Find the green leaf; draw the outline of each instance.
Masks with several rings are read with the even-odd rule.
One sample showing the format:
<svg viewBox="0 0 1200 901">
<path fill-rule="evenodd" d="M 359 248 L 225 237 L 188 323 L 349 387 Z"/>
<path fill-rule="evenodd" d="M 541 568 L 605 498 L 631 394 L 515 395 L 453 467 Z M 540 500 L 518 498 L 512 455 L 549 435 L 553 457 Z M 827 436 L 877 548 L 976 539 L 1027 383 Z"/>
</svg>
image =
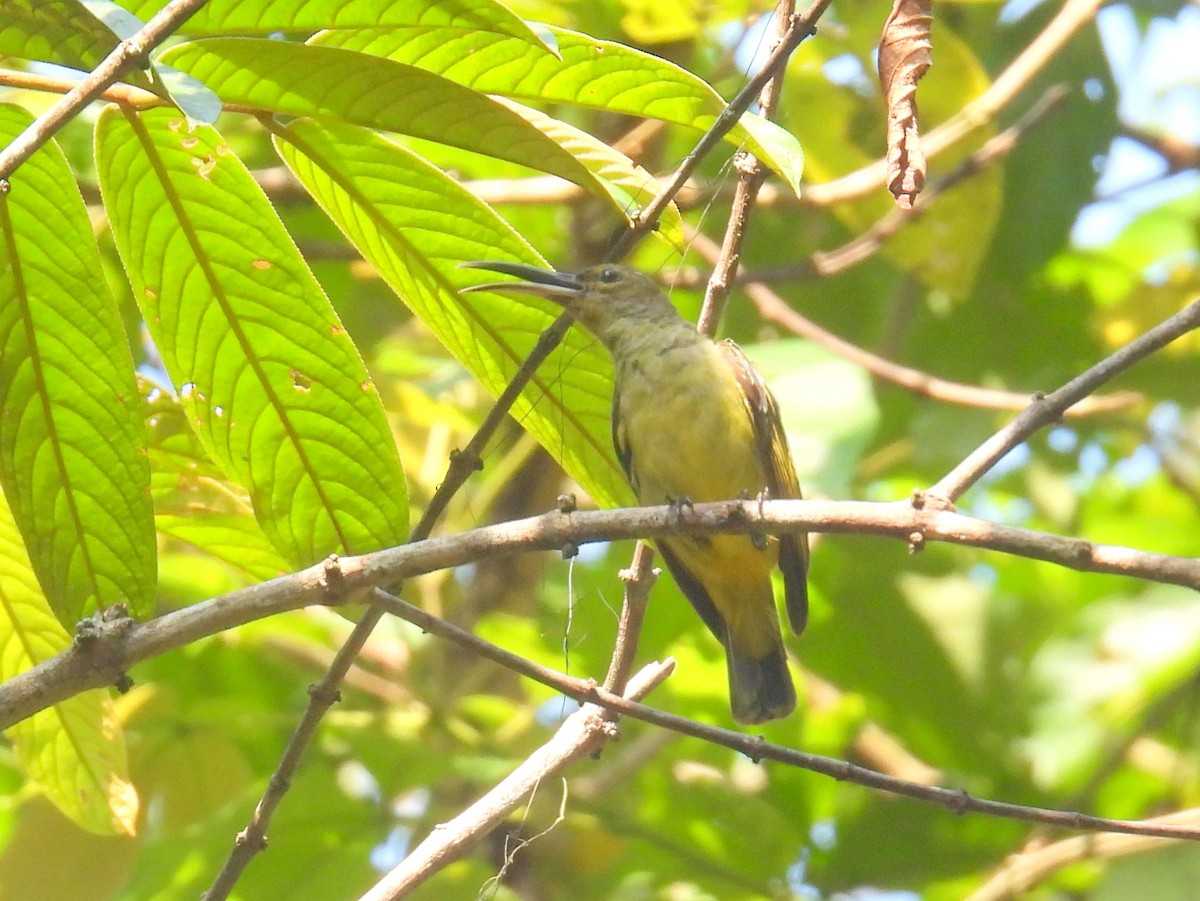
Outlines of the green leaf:
<svg viewBox="0 0 1200 901">
<path fill-rule="evenodd" d="M 569 152 L 594 174 L 616 208 L 631 223 L 633 214 L 652 200 L 662 187 L 652 174 L 632 161 L 624 154 L 587 133 L 534 109 L 509 100 L 500 100 L 509 108 L 528 121 Z M 678 207 L 673 201 L 663 210 L 658 227 L 653 234 L 660 237 L 681 254 L 686 253 L 688 245 Z"/>
<path fill-rule="evenodd" d="M 201 443 L 188 424 L 186 414 L 178 398 L 156 388 L 149 392 L 149 451 L 156 525 L 161 537 L 186 545 L 185 552 L 196 550 L 222 561 L 241 574 L 248 584 L 284 575 L 289 569 L 287 562 L 275 549 L 254 517 L 252 500 L 245 489 L 228 481 L 206 453 Z M 175 549 L 168 542 L 163 549 L 164 555 Z"/>
<path fill-rule="evenodd" d="M 268 3 L 247 3 L 242 0 L 210 0 L 185 22 L 179 33 L 192 34 L 269 34 L 282 31 L 311 31 L 328 28 L 384 27 L 395 31 L 442 29 L 468 34 L 487 33 L 514 37 L 537 46 L 543 45 L 542 39 L 524 22 L 504 6 L 491 0 L 406 0 L 400 3 L 381 3 L 375 0 L 274 0 Z M 128 9 L 146 20 L 166 5 L 166 0 L 127 0 Z"/>
<path fill-rule="evenodd" d="M 105 689 L 85 692 L 41 711 L 4 732 L 13 743 L 25 772 L 61 811 L 85 829 L 102 834 L 134 833 L 139 800 L 127 776 L 125 746 L 111 698 Z M 71 639 L 50 608 L 42 592 L 4 496 L 0 494 L 0 681 L 7 680 L 71 646 Z"/>
<path fill-rule="evenodd" d="M 112 0 L 76 0 L 79 4 L 85 8 L 121 40 L 130 40 L 146 23 Z"/>
<path fill-rule="evenodd" d="M 50 62 L 84 70 L 91 70 L 114 49 L 119 41 L 117 35 L 77 0 L 5 0 L 3 14 L 0 24 L 0 53 L 26 59 Z"/>
<path fill-rule="evenodd" d="M 460 262 L 476 259 L 504 260 L 545 265 L 533 250 L 493 211 L 447 175 L 405 149 L 363 130 L 300 120 L 277 132 L 276 146 L 284 162 L 384 279 L 450 350 L 494 395 L 503 389 L 543 331 L 557 315 L 556 307 L 546 301 L 518 300 L 491 293 L 457 294 L 460 288 L 490 280 L 483 272 L 456 268 Z M 630 496 L 611 449 L 609 412 L 613 374 L 607 352 L 580 330 L 575 330 L 543 366 L 514 408 L 513 414 L 598 502 L 611 504 Z"/>
<path fill-rule="evenodd" d="M 133 375 L 133 361 L 116 305 L 104 281 L 99 253 L 84 204 L 60 148 L 49 142 L 13 175 L 11 191 L 0 196 L 0 479 L 47 597 L 64 622 L 74 622 L 84 611 L 125 601 L 137 613 L 148 611 L 155 587 L 155 546 L 140 401 Z M 8 143 L 32 121 L 26 111 L 0 106 L 0 144 Z"/>
<path fill-rule="evenodd" d="M 273 544 L 295 564 L 308 564 L 334 551 L 355 553 L 400 543 L 407 531 L 407 500 L 403 475 L 379 397 L 351 340 L 264 195 L 215 130 L 191 126 L 174 110 L 153 110 L 139 116 L 108 107 L 96 125 L 98 175 L 116 242 L 147 324 L 192 425 L 208 452 L 228 477 L 249 489 L 256 515 Z"/>
<path fill-rule="evenodd" d="M 604 41 L 563 29 L 550 29 L 557 40 L 562 59 L 531 53 L 523 41 L 484 34 L 460 34 L 436 29 L 418 36 L 379 29 L 365 29 L 357 31 L 329 31 L 316 35 L 309 43 L 338 47 L 384 57 L 431 71 L 482 93 L 497 94 L 524 101 L 553 101 L 665 121 L 701 131 L 709 129 L 726 104 L 713 88 L 693 74 L 662 59 L 617 43 Z M 750 151 L 783 178 L 798 194 L 804 154 L 797 140 L 783 128 L 747 112 L 725 139 Z"/>
<path fill-rule="evenodd" d="M 111 0 L 32 0 L 5 0 L 3 18 L 0 22 L 0 55 L 7 54 L 26 59 L 53 63 L 85 71 L 92 70 L 117 47 L 120 40 L 130 36 L 142 24 Z M 120 80 L 152 91 L 155 86 L 149 77 L 135 68 L 126 72 Z"/>
<path fill-rule="evenodd" d="M 340 120 L 431 140 L 516 163 L 560 176 L 601 194 L 590 173 L 578 160 L 508 109 L 477 92 L 417 68 L 333 48 L 250 38 L 214 38 L 182 44 L 163 53 L 161 60 L 203 82 L 227 102 L 294 116 Z"/>
</svg>

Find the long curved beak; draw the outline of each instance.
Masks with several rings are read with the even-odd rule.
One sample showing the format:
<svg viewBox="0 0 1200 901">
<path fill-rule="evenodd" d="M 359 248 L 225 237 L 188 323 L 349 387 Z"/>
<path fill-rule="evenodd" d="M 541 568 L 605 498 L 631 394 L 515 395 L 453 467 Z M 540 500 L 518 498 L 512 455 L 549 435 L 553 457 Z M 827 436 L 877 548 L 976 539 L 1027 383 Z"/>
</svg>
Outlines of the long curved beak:
<svg viewBox="0 0 1200 901">
<path fill-rule="evenodd" d="M 583 288 L 577 276 L 571 273 L 558 272 L 524 264 L 500 261 L 471 261 L 459 264 L 459 268 L 471 268 L 506 274 L 522 280 L 514 282 L 509 281 L 495 282 L 469 286 L 460 289 L 459 293 L 483 291 L 503 291 L 529 294 L 560 301 L 575 298 L 582 292 Z"/>
</svg>

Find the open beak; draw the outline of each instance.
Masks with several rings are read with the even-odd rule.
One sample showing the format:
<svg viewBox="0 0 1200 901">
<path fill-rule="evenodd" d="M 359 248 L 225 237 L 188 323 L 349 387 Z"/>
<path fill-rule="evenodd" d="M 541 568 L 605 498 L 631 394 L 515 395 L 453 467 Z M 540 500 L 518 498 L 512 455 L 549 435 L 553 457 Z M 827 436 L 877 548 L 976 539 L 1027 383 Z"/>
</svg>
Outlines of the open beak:
<svg viewBox="0 0 1200 901">
<path fill-rule="evenodd" d="M 523 281 L 513 281 L 494 282 L 464 287 L 458 293 L 484 291 L 504 291 L 531 294 L 549 299 L 562 301 L 577 297 L 583 290 L 577 275 L 549 270 L 523 264 L 499 261 L 472 261 L 459 264 L 459 268 L 475 268 L 510 275 Z"/>
</svg>

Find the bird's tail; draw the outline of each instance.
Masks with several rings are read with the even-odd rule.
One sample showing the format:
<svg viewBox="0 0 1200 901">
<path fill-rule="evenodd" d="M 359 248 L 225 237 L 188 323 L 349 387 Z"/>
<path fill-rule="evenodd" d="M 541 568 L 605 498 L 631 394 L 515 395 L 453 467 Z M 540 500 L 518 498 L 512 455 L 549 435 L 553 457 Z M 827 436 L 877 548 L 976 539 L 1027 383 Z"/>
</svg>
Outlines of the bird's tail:
<svg viewBox="0 0 1200 901">
<path fill-rule="evenodd" d="M 756 724 L 785 717 L 796 708 L 796 695 L 782 641 L 778 641 L 765 656 L 754 657 L 738 650 L 732 640 L 725 640 L 728 668 L 731 710 L 736 721 L 745 724 Z"/>
</svg>

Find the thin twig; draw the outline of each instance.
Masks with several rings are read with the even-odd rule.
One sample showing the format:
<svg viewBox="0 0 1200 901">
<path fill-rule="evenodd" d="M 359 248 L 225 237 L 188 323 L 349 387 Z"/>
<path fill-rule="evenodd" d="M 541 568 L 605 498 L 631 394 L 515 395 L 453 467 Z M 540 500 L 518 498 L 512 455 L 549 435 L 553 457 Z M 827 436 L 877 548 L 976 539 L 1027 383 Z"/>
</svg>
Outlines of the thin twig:
<svg viewBox="0 0 1200 901">
<path fill-rule="evenodd" d="M 587 705 L 565 720 L 552 739 L 535 752 L 485 796 L 431 834 L 366 895 L 365 899 L 402 898 L 436 871 L 466 851 L 488 833 L 543 781 L 560 774 L 567 766 L 585 756 L 594 756 L 603 744 L 615 736 L 615 718 L 605 710 Z M 606 690 L 638 700 L 669 675 L 674 662 L 651 664 L 629 681 L 650 587 L 654 584 L 653 550 L 638 541 L 630 569 L 621 573 L 626 585 L 616 641 L 604 685 Z M 386 603 L 401 602 L 391 594 L 377 592 L 378 599 Z"/>
<path fill-rule="evenodd" d="M 1029 394 L 989 389 L 942 379 L 916 369 L 898 364 L 874 354 L 826 330 L 791 308 L 785 300 L 764 284 L 752 283 L 744 285 L 744 290 L 764 319 L 774 322 L 795 334 L 813 341 L 841 357 L 865 369 L 874 376 L 919 395 L 958 404 L 986 409 L 1021 410 L 1028 406 Z M 1113 395 L 1086 397 L 1065 413 L 1069 417 L 1084 417 L 1128 408 L 1141 400 L 1141 395 L 1135 392 L 1120 392 Z M 684 232 L 691 246 L 702 257 L 711 262 L 716 259 L 719 249 L 715 242 L 690 227 Z"/>
<path fill-rule="evenodd" d="M 1140 336 L 1051 394 L 1037 397 L 1023 412 L 969 455 L 924 494 L 938 503 L 951 505 L 1005 454 L 1043 426 L 1059 420 L 1065 411 L 1127 368 L 1190 331 L 1200 326 L 1200 299 Z"/>
<path fill-rule="evenodd" d="M 632 671 L 650 591 L 657 578 L 658 571 L 653 568 L 654 551 L 647 543 L 639 541 L 636 545 L 630 567 L 621 572 L 621 577 L 625 584 L 622 607 L 618 622 L 618 630 L 609 669 L 603 682 L 604 688 L 617 693 L 622 693 Z"/>
<path fill-rule="evenodd" d="M 728 295 L 730 285 L 736 276 L 740 264 L 741 252 L 749 222 L 759 190 L 766 178 L 767 170 L 761 161 L 746 151 L 739 151 L 734 157 L 734 167 L 738 174 L 734 195 L 720 253 L 708 281 L 697 327 L 702 334 L 715 335 Z M 764 86 L 759 97 L 760 115 L 769 119 L 773 116 L 781 92 L 783 79 L 776 73 Z M 794 0 L 779 0 L 774 16 L 775 45 L 781 44 L 786 36 L 786 22 L 790 22 L 794 13 Z M 786 63 L 786 58 L 775 72 L 781 72 Z"/>
<path fill-rule="evenodd" d="M 458 858 L 505 819 L 540 784 L 559 775 L 574 762 L 594 754 L 616 735 L 611 714 L 596 705 L 586 705 L 566 719 L 551 739 L 531 754 L 498 784 L 448 822 L 441 824 L 362 897 L 359 901 L 391 901 L 405 897 L 433 874 Z M 632 678 L 623 697 L 636 700 L 644 696 L 671 673 L 675 664 L 669 660 L 648 665 Z"/>
<path fill-rule="evenodd" d="M 804 752 L 765 741 L 762 737 L 700 723 L 631 701 L 591 682 L 556 673 L 555 689 L 585 704 L 599 704 L 608 710 L 740 752 L 755 761 L 772 760 L 844 781 L 942 806 L 958 814 L 976 813 L 1079 830 L 1123 833 L 1200 841 L 1200 827 L 1101 818 L 1070 811 L 1056 810 L 977 798 L 964 791 L 905 781 L 844 761 Z M 396 598 L 388 609 L 426 631 L 452 641 L 506 667 L 514 657 L 522 663 L 519 671 L 527 675 L 531 662 L 496 647 L 478 636 Z M 532 664 L 544 676 L 548 669 Z"/>
<path fill-rule="evenodd" d="M 611 254 L 612 258 L 618 260 L 626 256 L 639 239 L 655 227 L 661 214 L 707 155 L 736 123 L 759 95 L 767 83 L 784 64 L 800 43 L 815 32 L 815 24 L 832 0 L 815 0 L 804 14 L 791 16 L 779 43 L 761 69 L 742 87 L 675 171 L 664 190 L 633 217 L 633 224 L 621 237 Z"/>
<path fill-rule="evenodd" d="M 145 62 L 150 51 L 164 40 L 202 6 L 207 0 L 172 0 L 129 39 L 120 42 L 89 75 L 77 83 L 59 100 L 29 126 L 0 153 L 0 181 L 5 180 L 27 159 L 85 106 L 100 95 L 127 70 Z"/>
<path fill-rule="evenodd" d="M 952 512 L 914 509 L 909 501 L 888 502 L 772 500 L 702 503 L 683 511 L 669 506 L 550 513 L 332 561 L 189 606 L 142 623 L 126 620 L 120 628 L 106 629 L 0 685 L 0 731 L 83 690 L 115 684 L 130 666 L 210 635 L 304 606 L 350 602 L 373 588 L 427 573 L 522 551 L 545 550 L 638 537 L 668 537 L 682 534 L 819 532 L 873 534 L 916 544 L 939 541 L 987 549 L 1049 562 L 1079 571 L 1108 573 L 1200 589 L 1200 559 L 1152 553 L 991 523 Z"/>
</svg>

